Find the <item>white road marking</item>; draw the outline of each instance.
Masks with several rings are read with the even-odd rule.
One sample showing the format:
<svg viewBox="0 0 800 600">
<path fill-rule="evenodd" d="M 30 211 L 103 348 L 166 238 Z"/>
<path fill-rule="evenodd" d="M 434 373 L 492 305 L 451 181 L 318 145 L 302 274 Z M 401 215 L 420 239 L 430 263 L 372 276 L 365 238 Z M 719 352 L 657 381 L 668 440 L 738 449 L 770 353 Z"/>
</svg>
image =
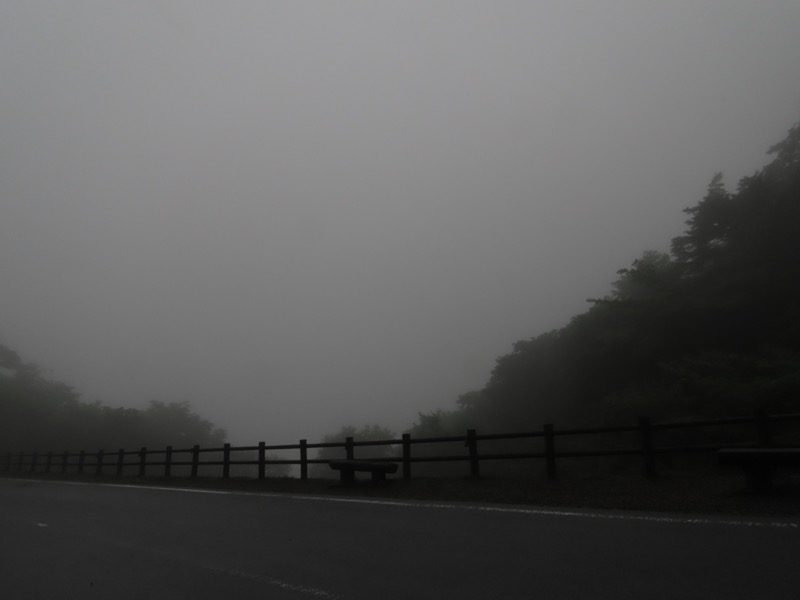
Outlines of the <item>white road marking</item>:
<svg viewBox="0 0 800 600">
<path fill-rule="evenodd" d="M 195 563 L 175 554 L 152 548 L 117 540 L 111 537 L 92 535 L 85 533 L 81 535 L 118 547 L 149 553 L 163 558 L 225 575 L 244 579 L 255 580 L 269 586 L 324 600 L 342 600 L 342 596 L 324 589 L 290 582 L 248 571 L 231 568 L 216 564 Z M 106 484 L 94 484 L 90 482 L 73 482 L 61 481 L 55 483 L 62 483 L 72 485 L 100 485 L 108 487 L 119 487 L 139 489 L 148 489 L 148 486 Z M 49 527 L 48 523 L 37 522 L 33 524 L 38 527 Z M 178 488 L 178 491 L 197 491 L 184 488 Z M 42 480 L 31 480 L 19 479 L 23 481 L 39 482 Z M 173 488 L 159 487 L 154 489 L 168 490 Z M 228 494 L 224 490 L 221 494 Z"/>
<path fill-rule="evenodd" d="M 280 579 L 264 577 L 256 573 L 212 565 L 201 565 L 202 567 L 212 571 L 235 577 L 260 581 L 274 587 L 295 592 L 325 600 L 340 600 L 341 596 L 326 590 L 319 588 L 290 583 Z"/>
<path fill-rule="evenodd" d="M 703 517 L 633 514 L 617 512 L 604 512 L 578 510 L 492 505 L 445 503 L 348 498 L 263 492 L 250 492 L 235 490 L 216 490 L 163 486 L 65 481 L 50 481 L 34 479 L 20 479 L 31 482 L 110 487 L 215 495 L 244 496 L 299 500 L 303 501 L 326 502 L 446 510 L 461 510 L 498 513 L 614 520 L 696 525 L 720 525 L 742 527 L 760 527 L 794 529 L 800 528 L 800 522 L 763 519 L 759 520 L 750 520 Z"/>
</svg>

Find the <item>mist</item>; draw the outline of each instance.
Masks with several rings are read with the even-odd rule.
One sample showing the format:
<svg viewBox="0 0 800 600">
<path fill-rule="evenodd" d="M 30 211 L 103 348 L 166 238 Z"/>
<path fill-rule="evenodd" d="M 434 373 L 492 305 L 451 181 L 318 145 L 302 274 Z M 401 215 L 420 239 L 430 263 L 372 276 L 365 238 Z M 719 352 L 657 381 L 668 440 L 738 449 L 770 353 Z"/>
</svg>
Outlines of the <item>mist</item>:
<svg viewBox="0 0 800 600">
<path fill-rule="evenodd" d="M 205 2 L 169 2 L 4 3 L 0 10 L 0 307 L 0 341 L 82 393 L 84 399 L 118 406 L 142 407 L 148 400 L 184 401 L 226 431 L 233 442 L 314 440 L 346 424 L 378 423 L 399 432 L 413 423 L 418 412 L 451 407 L 459 394 L 484 385 L 498 356 L 509 351 L 513 342 L 562 326 L 608 290 L 617 273 L 647 249 L 665 250 L 717 170 L 731 184 L 763 165 L 766 151 L 800 116 L 800 4 L 788 1 L 630 2 Z"/>
</svg>

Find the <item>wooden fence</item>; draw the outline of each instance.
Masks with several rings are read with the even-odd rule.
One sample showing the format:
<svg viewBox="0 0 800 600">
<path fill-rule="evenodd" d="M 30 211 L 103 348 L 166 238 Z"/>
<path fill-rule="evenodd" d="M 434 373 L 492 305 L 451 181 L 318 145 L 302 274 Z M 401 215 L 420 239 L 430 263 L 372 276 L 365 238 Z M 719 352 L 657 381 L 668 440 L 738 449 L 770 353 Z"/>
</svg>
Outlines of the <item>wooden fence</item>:
<svg viewBox="0 0 800 600">
<path fill-rule="evenodd" d="M 239 464 L 257 468 L 257 477 L 264 480 L 269 465 L 299 465 L 300 479 L 308 479 L 309 465 L 328 463 L 328 459 L 309 458 L 309 450 L 328 448 L 342 448 L 346 457 L 401 463 L 402 478 L 411 479 L 413 463 L 458 462 L 468 463 L 470 476 L 479 477 L 481 462 L 519 460 L 544 461 L 548 479 L 557 479 L 557 460 L 567 458 L 602 457 L 639 455 L 644 476 L 655 477 L 658 455 L 685 453 L 710 453 L 724 447 L 768 447 L 772 444 L 778 424 L 800 421 L 800 413 L 772 415 L 759 412 L 752 416 L 662 423 L 653 423 L 647 418 L 641 418 L 636 425 L 592 428 L 558 429 L 552 424 L 545 424 L 540 430 L 514 433 L 479 434 L 473 428 L 458 436 L 417 438 L 405 433 L 398 439 L 374 441 L 358 441 L 350 437 L 341 442 L 309 443 L 304 439 L 297 444 L 244 446 L 234 447 L 229 444 L 215 448 L 172 448 L 105 451 L 7 453 L 0 467 L 5 472 L 59 474 L 133 475 L 144 476 L 156 469 L 165 477 L 175 476 L 178 469 L 196 479 L 201 467 L 217 467 L 216 476 L 231 478 L 231 468 Z M 602 434 L 624 435 L 636 442 L 629 446 L 587 450 L 559 449 L 559 440 L 569 437 L 596 436 Z M 715 428 L 717 439 L 706 443 L 676 444 L 659 444 L 665 432 L 691 429 Z M 493 440 L 514 440 L 525 443 L 536 442 L 531 451 L 515 452 L 481 452 L 480 445 Z M 416 446 L 424 445 L 427 451 L 437 444 L 456 444 L 466 449 L 456 454 L 432 455 L 413 451 Z M 399 449 L 399 455 L 374 458 L 369 453 L 369 448 L 390 446 Z M 267 452 L 290 451 L 298 452 L 296 459 L 277 459 Z M 737 428 L 737 434 L 726 437 L 719 434 L 721 428 Z"/>
</svg>

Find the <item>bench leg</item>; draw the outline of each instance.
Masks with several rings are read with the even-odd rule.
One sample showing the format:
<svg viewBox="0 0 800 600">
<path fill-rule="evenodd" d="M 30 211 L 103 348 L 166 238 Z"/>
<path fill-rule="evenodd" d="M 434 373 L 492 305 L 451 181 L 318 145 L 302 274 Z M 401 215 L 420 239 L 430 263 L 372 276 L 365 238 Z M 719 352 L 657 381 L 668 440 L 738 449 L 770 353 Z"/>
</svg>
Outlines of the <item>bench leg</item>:
<svg viewBox="0 0 800 600">
<path fill-rule="evenodd" d="M 347 469 L 340 469 L 340 479 L 341 483 L 347 485 L 355 483 L 355 475 L 354 471 Z"/>
<path fill-rule="evenodd" d="M 752 491 L 761 492 L 765 492 L 772 489 L 772 481 L 771 470 L 769 466 L 761 465 L 752 465 L 745 467 L 745 475 L 748 489 Z"/>
<path fill-rule="evenodd" d="M 372 480 L 373 482 L 377 482 L 384 481 L 386 476 L 385 472 L 381 471 L 373 471 L 372 474 Z"/>
</svg>

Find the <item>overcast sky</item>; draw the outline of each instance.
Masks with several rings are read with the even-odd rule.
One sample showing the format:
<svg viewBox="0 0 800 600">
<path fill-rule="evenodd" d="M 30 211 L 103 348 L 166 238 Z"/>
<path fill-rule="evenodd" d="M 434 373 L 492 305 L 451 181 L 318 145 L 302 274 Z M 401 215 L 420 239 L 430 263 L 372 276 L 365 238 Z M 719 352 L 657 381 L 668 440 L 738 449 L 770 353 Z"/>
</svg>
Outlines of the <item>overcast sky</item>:
<svg viewBox="0 0 800 600">
<path fill-rule="evenodd" d="M 800 117 L 800 4 L 795 0 L 470 2 L 466 1 L 83 1 L 0 1 L 0 341 L 79 390 L 85 400 L 139 407 L 151 399 L 189 400 L 197 411 L 229 431 L 232 442 L 313 440 L 346 424 L 378 423 L 400 432 L 422 411 L 453 407 L 458 394 L 483 386 L 498 356 L 510 351 L 512 343 L 564 325 L 647 248 L 666 250 L 715 172 L 724 170 L 729 187 L 767 162 L 766 152 Z"/>
</svg>

